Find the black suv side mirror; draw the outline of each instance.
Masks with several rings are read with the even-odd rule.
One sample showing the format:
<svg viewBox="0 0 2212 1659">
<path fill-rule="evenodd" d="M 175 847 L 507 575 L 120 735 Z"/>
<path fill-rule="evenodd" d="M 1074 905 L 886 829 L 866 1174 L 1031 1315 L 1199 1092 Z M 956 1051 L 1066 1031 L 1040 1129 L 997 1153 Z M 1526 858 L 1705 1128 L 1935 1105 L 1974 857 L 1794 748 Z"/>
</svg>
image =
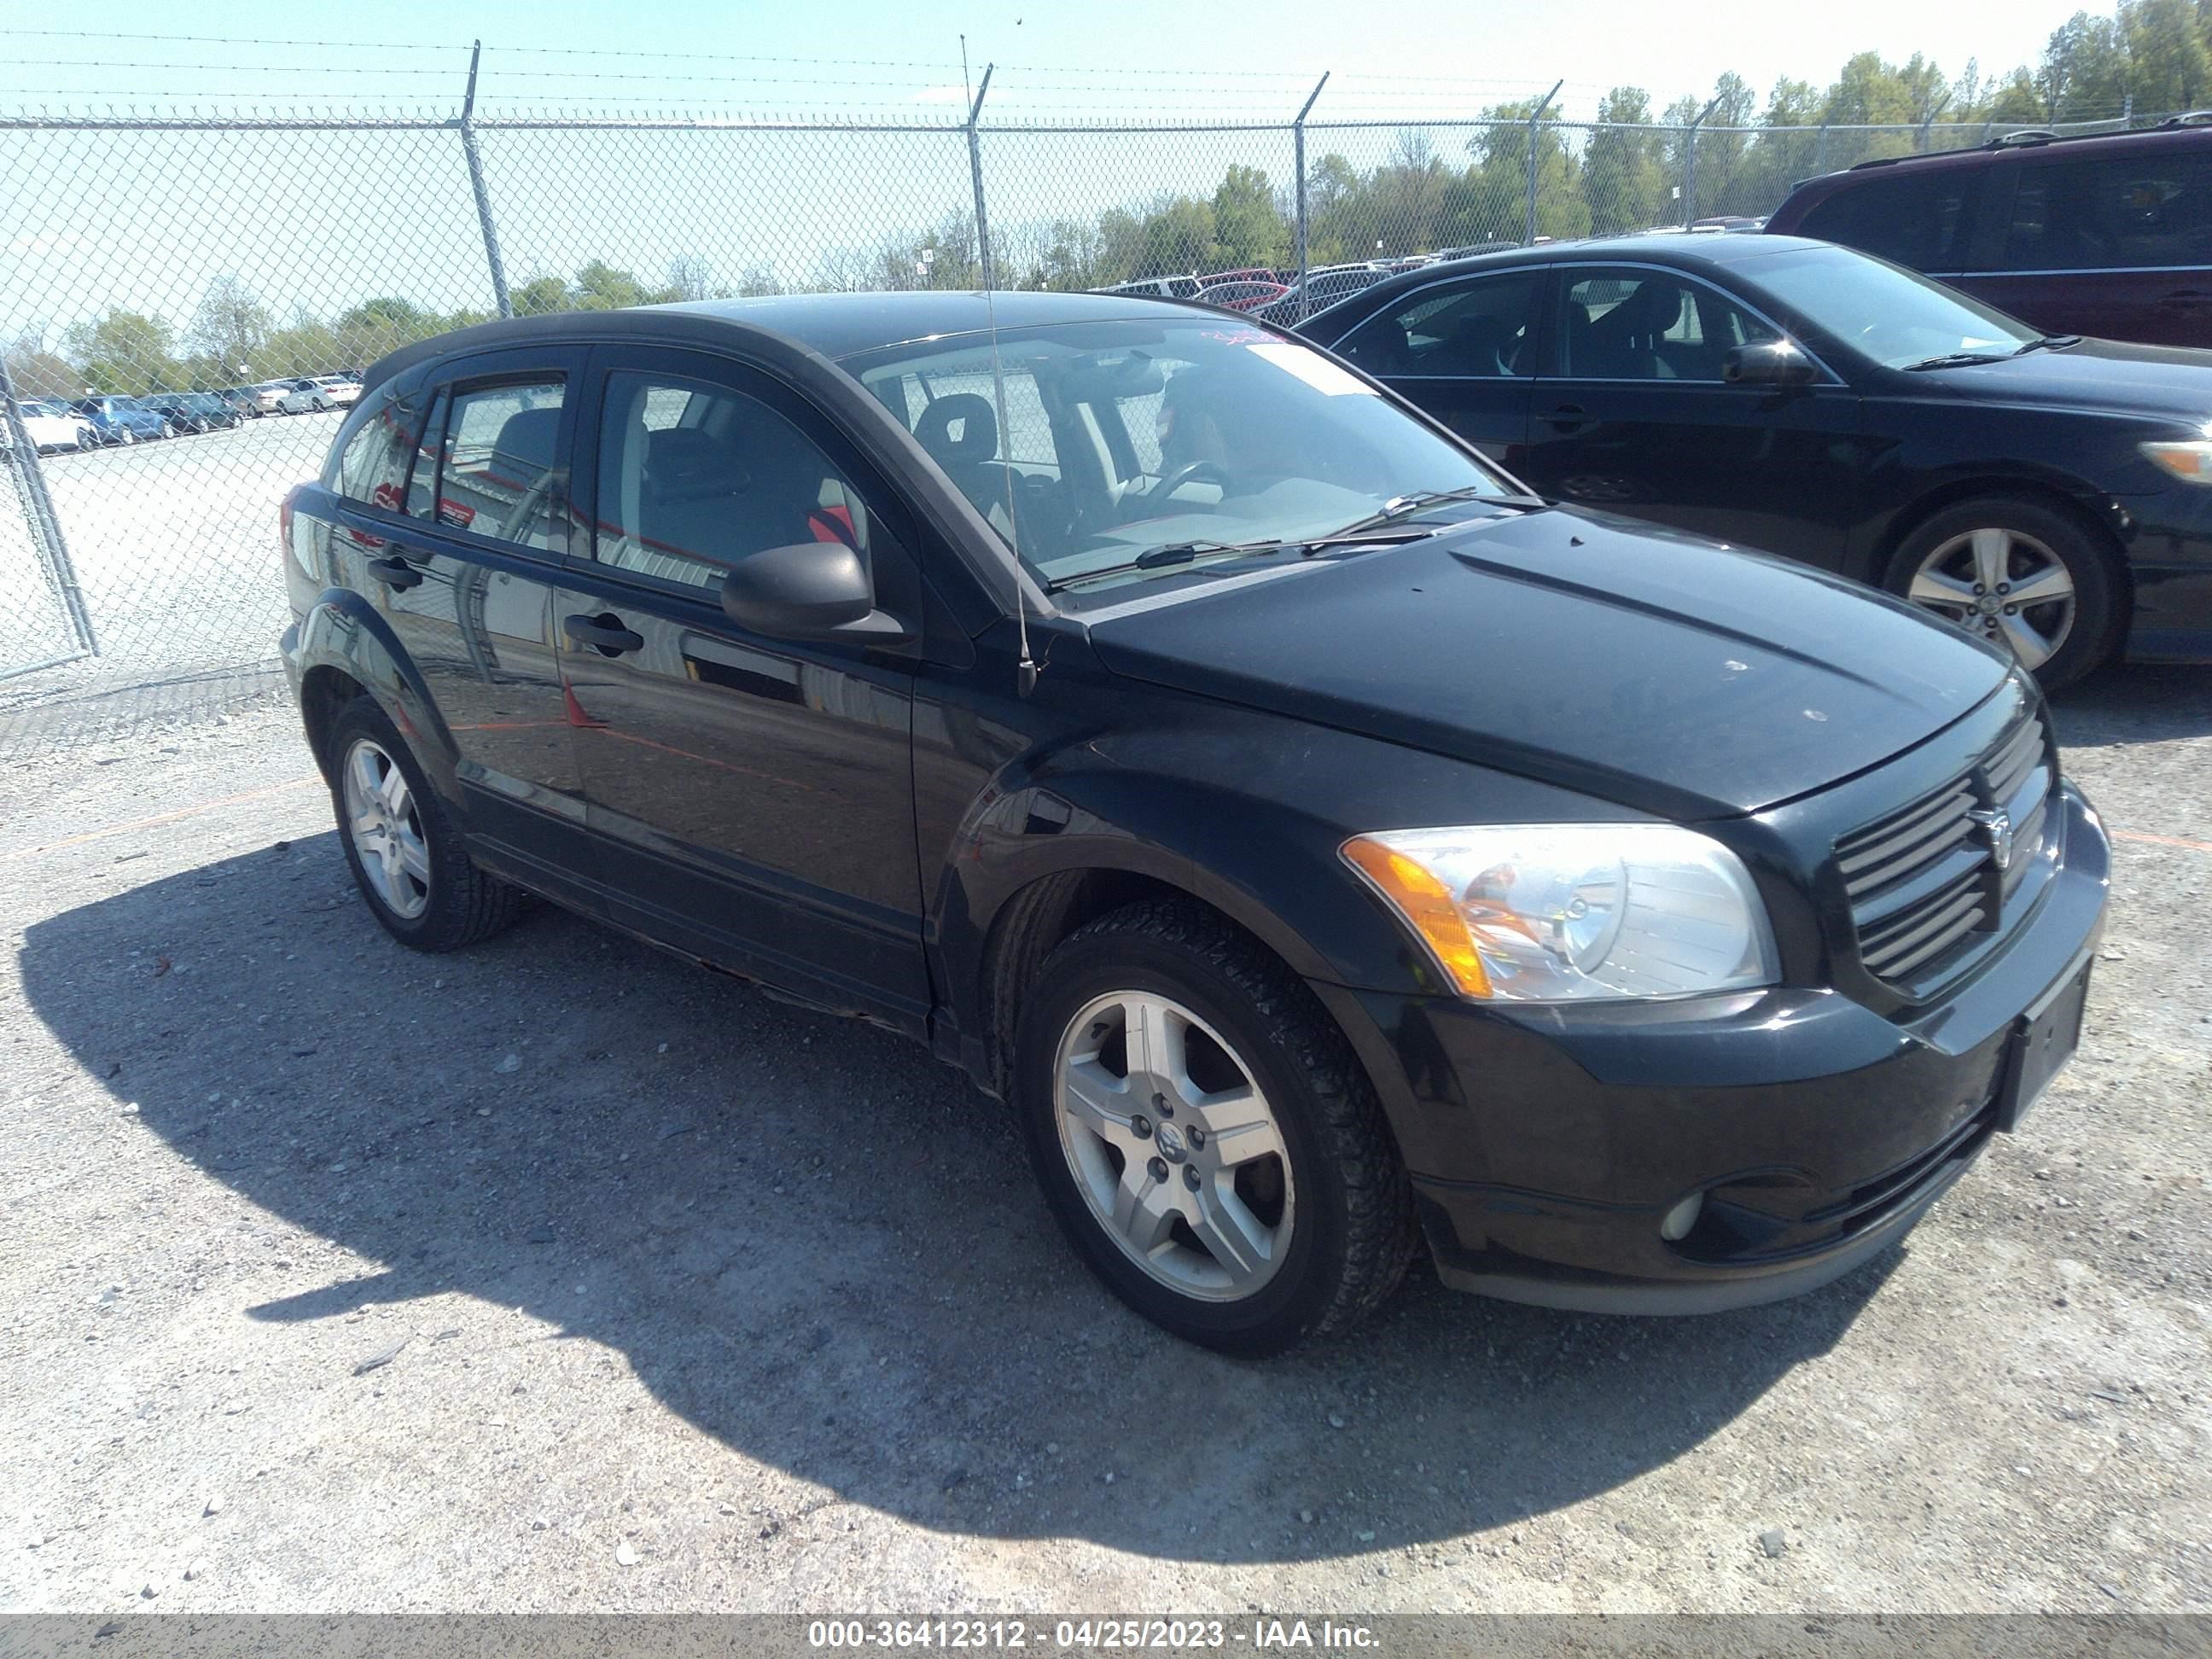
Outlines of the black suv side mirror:
<svg viewBox="0 0 2212 1659">
<path fill-rule="evenodd" d="M 722 583 L 721 595 L 724 611 L 742 628 L 775 638 L 816 641 L 839 641 L 878 647 L 902 645 L 915 637 L 905 623 L 878 609 L 868 571 L 854 549 L 839 543 L 805 543 L 768 549 L 745 557 L 732 568 Z"/>
<path fill-rule="evenodd" d="M 1811 385 L 1818 377 L 1818 368 L 1812 360 L 1790 342 L 1785 340 L 1751 343 L 1730 348 L 1722 362 L 1723 380 L 1730 384 L 1784 386 Z"/>
</svg>

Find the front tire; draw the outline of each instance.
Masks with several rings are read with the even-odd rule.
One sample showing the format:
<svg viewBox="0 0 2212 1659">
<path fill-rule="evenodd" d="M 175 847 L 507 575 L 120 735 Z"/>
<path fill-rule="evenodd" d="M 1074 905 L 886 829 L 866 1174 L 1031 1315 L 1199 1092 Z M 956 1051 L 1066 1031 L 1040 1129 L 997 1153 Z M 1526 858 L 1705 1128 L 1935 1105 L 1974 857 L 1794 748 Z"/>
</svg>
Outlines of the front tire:
<svg viewBox="0 0 2212 1659">
<path fill-rule="evenodd" d="M 1019 1012 L 1012 1097 L 1046 1200 L 1078 1254 L 1124 1303 L 1175 1334 L 1223 1352 L 1256 1358 L 1354 1324 L 1385 1299 L 1400 1281 L 1417 1245 L 1409 1184 L 1371 1085 L 1340 1034 L 1308 989 L 1256 944 L 1194 903 L 1143 902 L 1091 922 L 1063 941 L 1047 960 Z"/>
<path fill-rule="evenodd" d="M 2124 628 L 2123 589 L 2110 558 L 2090 530 L 2065 511 L 2027 497 L 1993 495 L 1963 501 L 1935 514 L 1907 537 L 1891 563 L 1883 584 L 1892 592 L 2004 648 L 2052 692 L 2077 681 L 2110 656 Z"/>
<path fill-rule="evenodd" d="M 333 805 L 347 863 L 379 923 L 401 944 L 428 953 L 451 952 L 488 939 L 512 924 L 523 907 L 521 890 L 474 866 L 450 817 L 404 743 L 374 699 L 363 694 L 341 710 L 327 733 L 327 751 L 333 758 Z"/>
</svg>

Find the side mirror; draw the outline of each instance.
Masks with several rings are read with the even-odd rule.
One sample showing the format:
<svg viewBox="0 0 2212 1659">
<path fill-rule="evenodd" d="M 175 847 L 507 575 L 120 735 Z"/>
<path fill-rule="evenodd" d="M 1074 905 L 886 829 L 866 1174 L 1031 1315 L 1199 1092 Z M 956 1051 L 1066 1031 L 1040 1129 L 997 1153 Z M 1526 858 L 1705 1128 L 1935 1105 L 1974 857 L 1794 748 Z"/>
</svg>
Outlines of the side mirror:
<svg viewBox="0 0 2212 1659">
<path fill-rule="evenodd" d="M 1732 347 L 1723 358 L 1722 374 L 1727 383 L 1782 387 L 1808 385 L 1817 380 L 1818 371 L 1814 362 L 1793 343 L 1784 339 Z"/>
<path fill-rule="evenodd" d="M 841 543 L 807 543 L 767 549 L 741 560 L 724 579 L 721 592 L 724 611 L 740 627 L 770 637 L 796 641 L 841 641 L 879 647 L 901 645 L 914 637 L 904 623 L 875 608 L 872 584 L 858 553 Z"/>
</svg>

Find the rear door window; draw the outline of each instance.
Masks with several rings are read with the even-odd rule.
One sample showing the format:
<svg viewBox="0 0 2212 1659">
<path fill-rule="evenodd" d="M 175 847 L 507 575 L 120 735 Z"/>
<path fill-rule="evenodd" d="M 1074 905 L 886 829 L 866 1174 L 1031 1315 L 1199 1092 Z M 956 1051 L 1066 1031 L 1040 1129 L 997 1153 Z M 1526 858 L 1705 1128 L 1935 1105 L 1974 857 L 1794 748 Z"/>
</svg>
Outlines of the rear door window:
<svg viewBox="0 0 2212 1659">
<path fill-rule="evenodd" d="M 1814 205 L 1802 222 L 1799 234 L 1842 244 L 1922 270 L 1959 270 L 1965 266 L 1972 225 L 1972 212 L 1984 169 L 1954 166 L 1891 173 L 1859 181 Z"/>
<path fill-rule="evenodd" d="M 1533 270 L 1487 276 L 1425 290 L 1364 324 L 1339 348 L 1348 359 L 1373 374 L 1466 378 L 1524 376 L 1534 373 L 1533 350 L 1543 271 Z"/>
<path fill-rule="evenodd" d="M 566 550 L 565 525 L 559 489 L 559 440 L 565 384 L 558 379 L 534 378 L 526 380 L 472 386 L 453 392 L 438 455 L 435 518 L 441 526 L 557 555 Z"/>
<path fill-rule="evenodd" d="M 2103 157 L 2083 156 L 2040 161 L 2021 167 L 2003 246 L 2002 269 L 2020 272 L 2212 266 L 2212 158 L 2193 146 L 2190 150 Z"/>
</svg>

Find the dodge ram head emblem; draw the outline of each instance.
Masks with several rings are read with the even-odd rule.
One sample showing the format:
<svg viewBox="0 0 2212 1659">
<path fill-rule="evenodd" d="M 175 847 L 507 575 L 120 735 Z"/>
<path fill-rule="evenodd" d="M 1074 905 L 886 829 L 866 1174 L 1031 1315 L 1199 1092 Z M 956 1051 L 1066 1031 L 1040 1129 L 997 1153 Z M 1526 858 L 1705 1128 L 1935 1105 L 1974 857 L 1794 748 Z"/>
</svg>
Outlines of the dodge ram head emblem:
<svg viewBox="0 0 2212 1659">
<path fill-rule="evenodd" d="M 2000 873 L 2008 869 L 2014 853 L 2014 831 L 2008 815 L 2001 810 L 1972 810 L 1966 816 L 1983 831 L 1991 853 L 1994 866 Z"/>
</svg>

